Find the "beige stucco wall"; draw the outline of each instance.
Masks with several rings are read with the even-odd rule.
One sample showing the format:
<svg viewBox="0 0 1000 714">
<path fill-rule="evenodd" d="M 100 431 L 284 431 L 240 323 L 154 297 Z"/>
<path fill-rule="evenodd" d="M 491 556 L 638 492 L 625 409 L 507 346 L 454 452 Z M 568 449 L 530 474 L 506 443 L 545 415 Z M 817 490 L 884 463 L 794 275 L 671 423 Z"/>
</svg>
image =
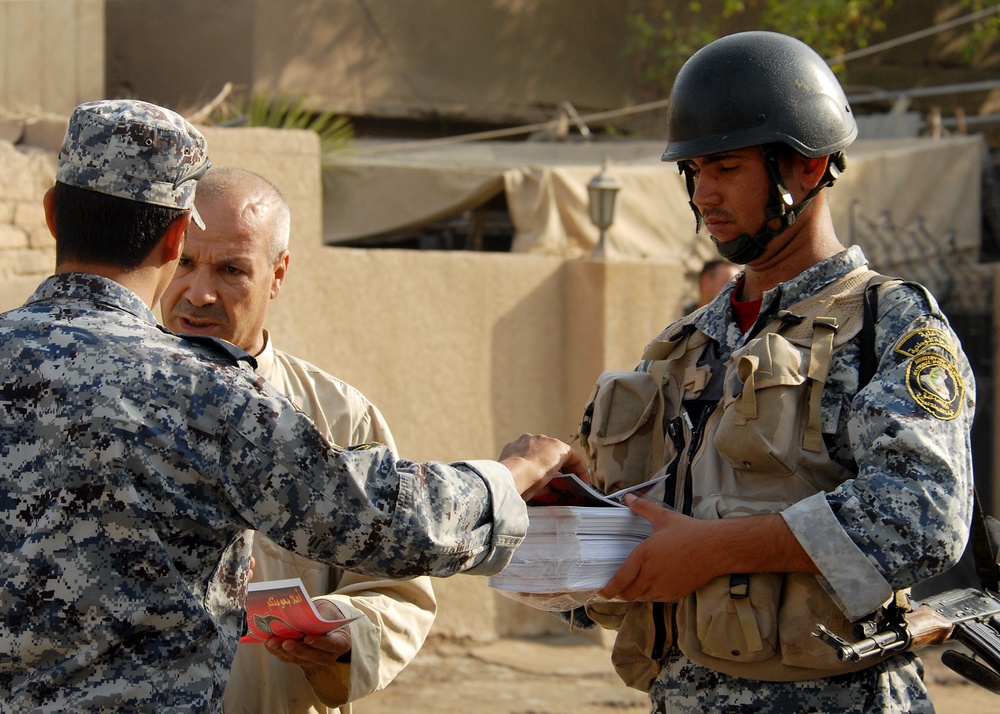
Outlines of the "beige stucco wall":
<svg viewBox="0 0 1000 714">
<path fill-rule="evenodd" d="M 616 109 L 665 98 L 668 87 L 644 75 L 661 61 L 657 44 L 642 54 L 629 51 L 635 35 L 629 31 L 628 14 L 643 11 L 652 19 L 667 11 L 684 23 L 693 20 L 688 0 L 422 0 L 413 3 L 394 0 L 228 0 L 214 3 L 203 0 L 107 0 L 107 90 L 110 96 L 135 96 L 184 110 L 208 101 L 228 82 L 262 91 L 307 96 L 312 107 L 356 116 L 430 119 L 446 134 L 466 131 L 454 121 L 524 124 L 550 120 L 560 102 L 569 101 L 582 113 Z M 964 25 L 848 63 L 845 80 L 849 93 L 885 88 L 925 87 L 995 78 L 999 52 L 994 42 L 970 60 L 963 56 L 963 41 L 973 26 Z M 919 31 L 967 13 L 963 0 L 931 0 L 896 4 L 887 15 L 888 30 L 872 39 L 877 42 Z M 917 99 L 913 108 L 923 112 L 938 104 L 948 118 L 960 107 L 967 115 L 998 111 L 1000 91 Z M 659 110 L 611 121 L 646 137 L 663 136 L 666 116 Z M 724 20 L 722 34 L 754 28 L 758 9 Z M 855 107 L 863 111 L 886 111 L 887 103 Z"/>
<path fill-rule="evenodd" d="M 286 286 L 271 308 L 268 325 L 277 345 L 315 363 L 356 385 L 384 411 L 403 456 L 422 461 L 496 457 L 505 443 L 526 431 L 547 433 L 565 439 L 576 430 L 582 407 L 597 374 L 604 368 L 631 369 L 646 341 L 679 313 L 686 286 L 678 267 L 661 263 L 613 263 L 516 254 L 356 250 L 321 245 L 321 184 L 317 138 L 310 132 L 206 128 L 210 156 L 216 165 L 239 165 L 268 177 L 284 192 L 293 214 L 292 261 Z M 54 178 L 55 156 L 53 152 L 0 142 L 0 310 L 20 304 L 54 265 L 53 242 L 45 227 L 40 199 Z M 529 635 L 566 629 L 557 619 L 490 593 L 483 578 L 458 576 L 436 583 L 441 605 L 436 634 L 489 640 L 501 635 Z"/>
<path fill-rule="evenodd" d="M 296 3 L 294 13 L 280 0 L 259 0 L 256 17 L 255 86 L 260 89 L 306 92 L 324 107 L 343 113 L 382 116 L 442 116 L 475 119 L 544 121 L 551 118 L 553 108 L 566 99 L 582 111 L 629 105 L 631 81 L 630 60 L 621 52 L 628 38 L 624 4 L 602 0 L 548 0 L 542 3 L 522 0 L 494 0 L 488 3 L 453 0 L 423 0 L 414 4 L 387 0 L 369 0 L 363 5 L 351 0 L 306 0 Z M 337 72 L 318 71 L 320 67 L 337 67 Z"/>
<path fill-rule="evenodd" d="M 572 102 L 581 113 L 618 108 L 665 97 L 665 89 L 642 77 L 647 64 L 657 62 L 655 46 L 646 57 L 626 51 L 632 38 L 626 16 L 641 9 L 656 17 L 666 8 L 685 18 L 687 0 L 495 0 L 488 2 L 437 0 L 403 3 L 394 0 L 225 0 L 0 0 L 0 111 L 68 112 L 77 103 L 106 96 L 143 98 L 184 111 L 208 101 L 227 83 L 269 92 L 308 96 L 313 107 L 354 115 L 520 123 L 549 120 L 562 100 Z M 967 68 L 961 54 L 965 26 L 849 64 L 848 90 L 936 85 L 993 78 L 998 59 L 995 45 L 978 54 Z M 891 38 L 925 28 L 963 13 L 959 0 L 938 0 L 895 7 L 888 17 Z M 968 114 L 997 111 L 1000 91 L 917 101 L 925 112 L 932 100 L 950 117 L 958 105 Z M 663 134 L 663 115 L 659 111 L 623 119 L 623 124 L 648 137 Z M 748 28 L 751 18 L 741 15 L 723 24 L 727 32 Z"/>
</svg>

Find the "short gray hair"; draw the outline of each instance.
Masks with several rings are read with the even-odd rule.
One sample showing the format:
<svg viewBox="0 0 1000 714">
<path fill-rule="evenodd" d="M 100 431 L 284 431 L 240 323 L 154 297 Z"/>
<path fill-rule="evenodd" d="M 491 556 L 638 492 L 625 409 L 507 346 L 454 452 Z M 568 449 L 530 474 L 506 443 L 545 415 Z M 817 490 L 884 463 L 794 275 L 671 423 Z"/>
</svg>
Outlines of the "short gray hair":
<svg viewBox="0 0 1000 714">
<path fill-rule="evenodd" d="M 198 183 L 196 197 L 206 197 L 213 201 L 237 196 L 254 198 L 252 208 L 270 229 L 271 245 L 271 253 L 270 258 L 273 264 L 287 250 L 289 245 L 291 222 L 290 209 L 286 200 L 279 190 L 271 182 L 259 175 L 245 169 L 229 166 L 212 167 Z"/>
</svg>

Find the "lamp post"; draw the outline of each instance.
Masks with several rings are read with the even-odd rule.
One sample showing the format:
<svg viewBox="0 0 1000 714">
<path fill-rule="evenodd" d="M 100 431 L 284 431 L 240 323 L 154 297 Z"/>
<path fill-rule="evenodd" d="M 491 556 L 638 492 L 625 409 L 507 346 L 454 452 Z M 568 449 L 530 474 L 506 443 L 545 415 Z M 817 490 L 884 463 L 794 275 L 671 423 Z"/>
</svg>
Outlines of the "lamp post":
<svg viewBox="0 0 1000 714">
<path fill-rule="evenodd" d="M 587 185 L 589 201 L 589 211 L 590 219 L 601 232 L 597 246 L 592 254 L 593 257 L 604 257 L 606 250 L 606 231 L 613 224 L 617 203 L 618 193 L 623 186 L 620 180 L 608 172 L 608 160 L 604 159 L 601 170 Z"/>
</svg>

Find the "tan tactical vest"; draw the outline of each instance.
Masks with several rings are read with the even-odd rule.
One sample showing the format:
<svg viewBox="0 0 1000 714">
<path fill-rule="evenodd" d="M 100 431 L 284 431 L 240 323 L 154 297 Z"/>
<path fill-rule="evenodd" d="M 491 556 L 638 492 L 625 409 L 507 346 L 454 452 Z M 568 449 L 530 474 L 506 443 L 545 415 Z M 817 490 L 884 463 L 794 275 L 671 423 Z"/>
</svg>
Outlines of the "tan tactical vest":
<svg viewBox="0 0 1000 714">
<path fill-rule="evenodd" d="M 706 520 L 777 512 L 819 491 L 829 491 L 853 475 L 829 459 L 822 437 L 821 397 L 833 354 L 862 329 L 864 288 L 874 272 L 860 267 L 781 314 L 727 360 L 723 400 L 710 416 L 694 454 L 685 446 L 677 454 L 661 426 L 682 413 L 683 400 L 697 398 L 711 376 L 696 367 L 709 337 L 680 323 L 649 344 L 643 357 L 651 361 L 648 372 L 604 373 L 595 387 L 581 430 L 581 443 L 589 459 L 594 483 L 609 493 L 648 480 L 676 459 L 679 482 L 674 493 L 682 495 L 690 472 L 693 516 Z M 617 671 L 627 685 L 646 691 L 660 669 L 653 652 L 666 653 L 672 641 L 693 661 L 731 676 L 770 681 L 796 681 L 835 675 L 871 666 L 878 658 L 859 663 L 838 661 L 835 650 L 810 634 L 821 624 L 848 640 L 853 639 L 850 624 L 813 574 L 768 574 L 720 577 L 677 603 L 600 603 L 587 606 L 588 614 L 602 626 L 620 631 L 611 656 Z M 666 493 L 667 502 L 679 508 L 679 497 Z"/>
</svg>

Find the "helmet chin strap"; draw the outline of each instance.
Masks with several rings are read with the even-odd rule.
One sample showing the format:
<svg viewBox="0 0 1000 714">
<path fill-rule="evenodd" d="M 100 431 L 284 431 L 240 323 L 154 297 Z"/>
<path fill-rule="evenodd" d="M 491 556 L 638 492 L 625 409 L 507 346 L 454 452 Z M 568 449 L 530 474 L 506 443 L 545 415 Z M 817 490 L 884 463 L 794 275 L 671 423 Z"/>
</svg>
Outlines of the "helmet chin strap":
<svg viewBox="0 0 1000 714">
<path fill-rule="evenodd" d="M 780 173 L 777 153 L 772 146 L 760 146 L 770 183 L 770 195 L 768 204 L 765 209 L 766 217 L 762 228 L 754 235 L 745 233 L 730 241 L 723 242 L 710 235 L 718 252 L 722 257 L 736 264 L 745 265 L 761 256 L 772 239 L 786 230 L 822 189 L 833 184 L 847 164 L 843 152 L 830 156 L 824 175 L 818 184 L 797 205 L 793 205 L 793 198 L 784 183 Z M 694 190 L 694 178 L 682 162 L 678 164 L 686 180 L 689 195 L 693 200 Z M 696 231 L 701 229 L 702 216 L 691 199 L 689 203 L 696 216 Z M 770 228 L 775 221 L 779 221 L 776 228 Z"/>
<path fill-rule="evenodd" d="M 763 254 L 769 242 L 775 237 L 783 232 L 794 222 L 798 212 L 804 208 L 808 201 L 804 201 L 798 207 L 779 216 L 773 216 L 780 221 L 778 229 L 771 229 L 769 225 L 773 219 L 768 219 L 760 231 L 753 235 L 745 233 L 730 241 L 724 242 L 710 235 L 719 254 L 724 258 L 739 265 L 745 265 L 751 262 Z"/>
</svg>

